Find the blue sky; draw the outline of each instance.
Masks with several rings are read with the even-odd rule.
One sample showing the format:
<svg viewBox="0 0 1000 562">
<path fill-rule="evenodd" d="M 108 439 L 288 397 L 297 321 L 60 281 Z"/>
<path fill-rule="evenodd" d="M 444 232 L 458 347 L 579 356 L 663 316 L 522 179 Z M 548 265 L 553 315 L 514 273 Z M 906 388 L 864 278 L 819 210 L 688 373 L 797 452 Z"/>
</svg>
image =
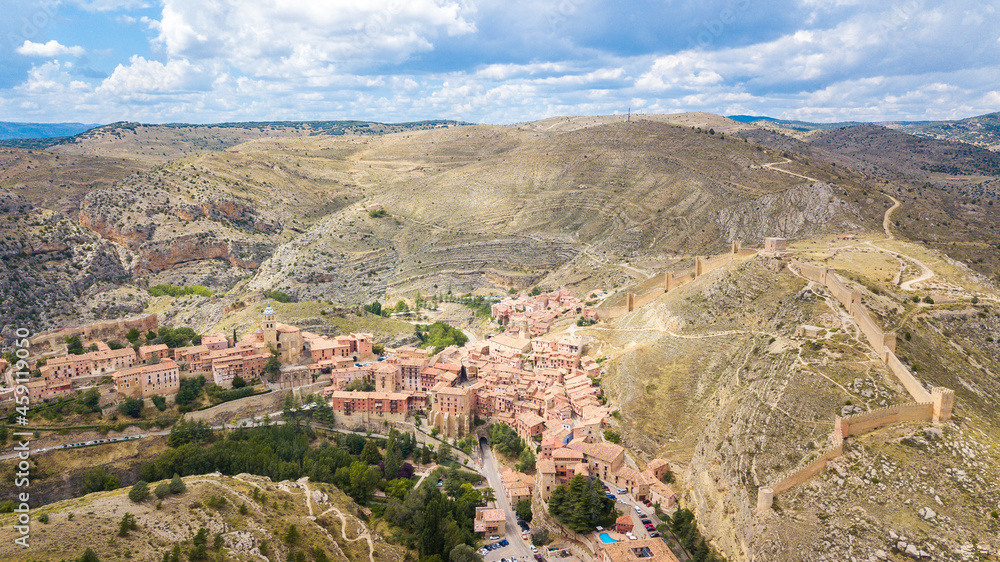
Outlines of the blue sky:
<svg viewBox="0 0 1000 562">
<path fill-rule="evenodd" d="M 310 119 L 364 119 L 398 121 L 442 118 L 491 123 L 510 123 L 562 115 L 690 111 L 762 115 L 815 121 L 952 119 L 1000 111 L 1000 0 L 889 0 L 663 0 L 603 1 L 585 0 L 0 0 L 0 121 L 103 123 L 122 120 L 149 122 L 201 122 Z"/>
</svg>

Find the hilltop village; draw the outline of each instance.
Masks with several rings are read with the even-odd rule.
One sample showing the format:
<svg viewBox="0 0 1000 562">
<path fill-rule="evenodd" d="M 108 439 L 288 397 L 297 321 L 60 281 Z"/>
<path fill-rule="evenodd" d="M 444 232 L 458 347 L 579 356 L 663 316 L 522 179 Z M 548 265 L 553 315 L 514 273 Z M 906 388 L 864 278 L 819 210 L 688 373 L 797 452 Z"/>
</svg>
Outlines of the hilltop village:
<svg viewBox="0 0 1000 562">
<path fill-rule="evenodd" d="M 67 334 L 36 336 L 37 341 L 58 349 L 58 340 L 74 336 L 86 353 L 50 353 L 29 386 L 32 401 L 39 402 L 66 396 L 95 385 L 101 388 L 101 404 L 111 406 L 127 398 L 172 397 L 179 392 L 181 379 L 200 375 L 224 389 L 232 388 L 236 379 L 280 388 L 321 387 L 319 394 L 329 401 L 336 425 L 344 428 L 379 427 L 388 424 L 426 424 L 428 430 L 452 441 L 476 434 L 477 425 L 486 421 L 505 423 L 538 454 L 533 476 L 503 466 L 500 475 L 508 507 L 533 497 L 546 503 L 559 485 L 568 485 L 576 474 L 598 478 L 607 488 L 631 494 L 638 503 L 670 510 L 675 503 L 675 493 L 664 480 L 670 464 L 657 458 L 640 471 L 628 460 L 625 448 L 604 438 L 611 415 L 598 382 L 603 370 L 597 359 L 584 355 L 583 337 L 571 334 L 545 338 L 553 322 L 561 318 L 585 317 L 591 310 L 569 291 L 559 290 L 547 293 L 513 295 L 492 304 L 492 316 L 505 330 L 487 339 L 444 348 L 437 353 L 411 346 L 381 349 L 373 345 L 373 334 L 355 333 L 333 337 L 318 335 L 278 321 L 278 312 L 268 303 L 261 312 L 259 327 L 237 339 L 216 332 L 193 337 L 187 346 L 171 347 L 164 343 L 122 346 L 109 334 L 120 333 L 138 321 L 155 333 L 156 316 L 79 329 Z M 485 538 L 504 535 L 504 510 L 498 507 L 477 512 L 476 530 Z M 660 541 L 648 536 L 641 541 L 662 560 L 675 560 Z M 280 366 L 275 374 L 267 365 L 276 361 Z"/>
<path fill-rule="evenodd" d="M 86 388 L 100 388 L 100 405 L 178 395 L 182 378 L 203 376 L 223 390 L 261 383 L 272 389 L 307 389 L 330 406 L 335 427 L 376 434 L 392 428 L 423 433 L 447 443 L 487 438 L 486 424 L 505 424 L 527 447 L 534 466 L 521 472 L 503 465 L 489 484 L 496 492 L 496 505 L 476 509 L 475 531 L 485 540 L 497 541 L 514 528 L 513 507 L 525 501 L 546 511 L 560 502 L 576 476 L 603 486 L 607 498 L 627 505 L 614 528 L 588 537 L 559 528 L 607 562 L 643 559 L 677 561 L 658 534 L 659 516 L 675 511 L 677 504 L 668 459 L 639 460 L 618 443 L 618 435 L 608 427 L 616 415 L 607 404 L 600 385 L 603 360 L 585 354 L 585 340 L 572 329 L 558 335 L 548 335 L 555 322 L 584 321 L 618 317 L 741 256 L 758 254 L 775 260 L 792 273 L 828 290 L 854 323 L 859 341 L 865 341 L 914 401 L 837 417 L 824 450 L 804 466 L 758 488 L 757 514 L 770 512 L 777 496 L 818 476 L 827 466 L 848 454 L 848 440 L 901 421 L 942 423 L 950 420 L 955 393 L 946 387 L 925 388 L 896 356 L 896 334 L 879 327 L 856 291 L 831 269 L 791 259 L 784 239 L 767 238 L 760 252 L 733 244 L 731 252 L 713 257 L 697 257 L 691 269 L 664 272 L 662 284 L 639 294 L 627 293 L 623 307 L 591 306 L 600 298 L 594 292 L 582 300 L 567 290 L 522 292 L 491 303 L 490 314 L 502 331 L 487 338 L 438 348 L 376 345 L 370 332 L 326 337 L 279 321 L 279 313 L 269 304 L 263 305 L 258 326 L 240 337 L 216 333 L 198 335 L 189 329 L 157 328 L 157 315 L 43 334 L 33 337 L 33 345 L 49 349 L 28 387 L 33 402 L 52 400 Z M 796 329 L 797 337 L 818 338 L 822 328 L 804 325 Z M 485 454 L 480 451 L 478 472 L 490 475 Z M 140 327 L 148 332 L 143 346 L 139 342 Z M 118 343 L 122 334 L 132 345 Z"/>
</svg>

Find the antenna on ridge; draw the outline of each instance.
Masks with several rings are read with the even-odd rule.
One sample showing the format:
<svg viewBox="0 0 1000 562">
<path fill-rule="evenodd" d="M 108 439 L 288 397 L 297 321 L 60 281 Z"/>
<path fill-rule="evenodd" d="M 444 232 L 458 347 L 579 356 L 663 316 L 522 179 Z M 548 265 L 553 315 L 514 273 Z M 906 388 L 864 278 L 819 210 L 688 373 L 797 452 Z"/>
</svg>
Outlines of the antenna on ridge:
<svg viewBox="0 0 1000 562">
<path fill-rule="evenodd" d="M 627 122 L 630 122 L 630 115 L 631 113 L 630 108 L 631 110 L 630 106 L 628 110 Z"/>
</svg>

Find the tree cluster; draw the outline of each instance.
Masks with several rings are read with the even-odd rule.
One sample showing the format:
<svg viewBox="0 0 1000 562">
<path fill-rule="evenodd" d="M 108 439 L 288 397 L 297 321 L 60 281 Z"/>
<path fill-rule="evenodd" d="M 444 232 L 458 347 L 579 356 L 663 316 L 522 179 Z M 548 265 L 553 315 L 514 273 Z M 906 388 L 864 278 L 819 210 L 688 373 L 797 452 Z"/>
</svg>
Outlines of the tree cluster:
<svg viewBox="0 0 1000 562">
<path fill-rule="evenodd" d="M 462 346 L 468 341 L 468 337 L 461 330 L 443 322 L 438 321 L 428 326 L 420 325 L 415 325 L 415 335 L 421 340 L 421 347 L 433 347 L 435 355 L 448 346 Z"/>
<path fill-rule="evenodd" d="M 455 551 L 459 545 L 475 545 L 473 526 L 476 507 L 485 506 L 483 494 L 468 483 L 462 484 L 456 498 L 448 497 L 437 489 L 432 479 L 428 478 L 420 486 L 409 491 L 403 499 L 391 498 L 385 513 L 385 519 L 403 530 L 403 539 L 408 547 L 417 549 L 422 559 L 426 557 L 438 556 L 440 560 L 451 560 L 453 551 L 461 562 L 466 562 L 467 550 Z"/>
<path fill-rule="evenodd" d="M 173 426 L 168 436 L 167 443 L 169 447 L 177 447 L 189 443 L 211 443 L 216 439 L 213 431 L 207 422 L 203 421 L 188 421 L 182 417 Z"/>
<path fill-rule="evenodd" d="M 120 481 L 118 477 L 107 473 L 106 469 L 102 466 L 97 466 L 84 472 L 81 482 L 81 489 L 80 494 L 85 495 L 93 492 L 114 490 L 120 487 Z"/>
<path fill-rule="evenodd" d="M 517 433 L 515 429 L 503 423 L 497 422 L 490 427 L 490 442 L 493 449 L 498 452 L 512 458 L 518 458 L 525 446 L 525 442 Z"/>
<path fill-rule="evenodd" d="M 158 336 L 157 340 L 171 348 L 184 347 L 190 345 L 200 345 L 201 341 L 201 336 L 190 327 L 183 327 L 175 329 L 165 326 L 161 326 L 158 332 Z"/>
<path fill-rule="evenodd" d="M 573 477 L 568 485 L 560 485 L 553 490 L 549 503 L 549 514 L 573 531 L 579 533 L 584 533 L 592 531 L 598 526 L 610 527 L 614 524 L 616 512 L 614 508 L 614 502 L 606 497 L 599 481 L 594 478 L 588 478 L 581 474 L 577 474 Z"/>
<path fill-rule="evenodd" d="M 704 538 L 700 535 L 693 512 L 688 509 L 679 509 L 670 520 L 670 529 L 678 538 L 683 546 L 691 555 L 691 562 L 724 562 L 724 558 L 711 550 Z"/>
<path fill-rule="evenodd" d="M 175 398 L 179 411 L 183 413 L 196 409 L 199 405 L 203 389 L 206 383 L 204 376 L 200 376 L 193 378 L 184 378 L 180 380 L 180 386 Z"/>
</svg>

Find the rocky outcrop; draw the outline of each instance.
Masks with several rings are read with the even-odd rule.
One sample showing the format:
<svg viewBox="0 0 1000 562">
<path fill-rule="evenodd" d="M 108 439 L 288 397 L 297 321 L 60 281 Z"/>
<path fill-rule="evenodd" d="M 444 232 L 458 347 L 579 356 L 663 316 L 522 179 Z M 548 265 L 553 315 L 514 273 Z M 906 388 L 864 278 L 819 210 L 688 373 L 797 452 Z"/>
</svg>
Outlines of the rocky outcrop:
<svg viewBox="0 0 1000 562">
<path fill-rule="evenodd" d="M 133 302 L 123 309 L 118 309 L 118 299 L 105 299 L 104 305 L 88 306 L 89 301 L 130 281 L 129 267 L 133 258 L 127 251 L 59 213 L 38 209 L 29 203 L 5 190 L 0 189 L 0 218 L 5 236 L 0 237 L 0 300 L 5 304 L 0 309 L 0 324 L 6 327 L 3 336 L 10 337 L 10 331 L 18 327 L 27 328 L 33 332 L 66 324 L 74 324 L 79 316 L 94 318 L 99 314 L 111 315 L 135 313 Z"/>
<path fill-rule="evenodd" d="M 849 205 L 845 199 L 846 191 L 835 184 L 816 182 L 799 186 L 783 191 L 769 194 L 719 210 L 716 220 L 725 238 L 729 240 L 761 240 L 768 236 L 779 236 L 789 238 L 798 238 L 836 231 L 862 231 L 867 221 L 854 205 Z"/>
</svg>

